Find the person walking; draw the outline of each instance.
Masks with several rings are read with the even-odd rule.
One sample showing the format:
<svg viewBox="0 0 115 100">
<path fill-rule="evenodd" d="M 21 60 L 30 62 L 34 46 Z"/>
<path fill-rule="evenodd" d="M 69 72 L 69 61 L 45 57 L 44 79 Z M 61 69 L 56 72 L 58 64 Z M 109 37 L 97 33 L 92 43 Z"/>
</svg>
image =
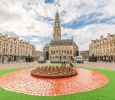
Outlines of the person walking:
<svg viewBox="0 0 115 100">
<path fill-rule="evenodd" d="M 9 56 L 8 58 L 7 56 L 8 62 L 9 65 L 10 60 Z"/>
<path fill-rule="evenodd" d="M 11 60 L 13 64 L 13 56 L 11 59 Z"/>
<path fill-rule="evenodd" d="M 64 57 L 63 64 L 65 66 L 66 66 L 66 62 Z"/>
<path fill-rule="evenodd" d="M 62 63 L 62 67 L 63 65 L 63 59 L 61 61 Z"/>
<path fill-rule="evenodd" d="M 4 55 L 2 58 L 2 62 L 4 65 Z"/>
<path fill-rule="evenodd" d="M 76 58 L 75 57 L 74 59 L 75 67 L 77 62 Z"/>
<path fill-rule="evenodd" d="M 69 64 L 72 68 L 73 66 L 72 61 L 71 60 Z"/>
</svg>

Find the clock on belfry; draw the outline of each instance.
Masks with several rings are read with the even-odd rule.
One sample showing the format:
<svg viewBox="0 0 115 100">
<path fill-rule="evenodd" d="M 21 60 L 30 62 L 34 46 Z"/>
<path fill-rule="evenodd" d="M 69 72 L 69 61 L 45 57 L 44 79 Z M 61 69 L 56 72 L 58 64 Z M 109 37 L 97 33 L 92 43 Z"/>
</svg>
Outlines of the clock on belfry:
<svg viewBox="0 0 115 100">
<path fill-rule="evenodd" d="M 56 26 L 58 26 L 58 23 L 56 23 Z"/>
</svg>

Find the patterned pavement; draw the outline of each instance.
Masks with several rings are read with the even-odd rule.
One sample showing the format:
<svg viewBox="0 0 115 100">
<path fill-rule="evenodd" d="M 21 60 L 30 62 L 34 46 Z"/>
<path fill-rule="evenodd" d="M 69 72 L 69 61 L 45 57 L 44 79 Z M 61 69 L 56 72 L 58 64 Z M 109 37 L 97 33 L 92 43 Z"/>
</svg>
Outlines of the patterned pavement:
<svg viewBox="0 0 115 100">
<path fill-rule="evenodd" d="M 76 93 L 85 92 L 99 88 L 103 86 L 109 81 L 107 77 L 104 75 L 98 72 L 81 68 L 76 68 L 74 69 L 78 71 L 78 75 L 72 77 L 64 78 L 55 79 L 41 78 L 37 78 L 30 75 L 30 72 L 35 68 L 27 68 L 29 69 L 25 69 L 12 72 L 6 74 L 2 76 L 0 76 L 0 87 L 4 88 L 6 90 L 21 93 L 30 95 L 41 96 L 57 96 L 71 94 Z"/>
</svg>

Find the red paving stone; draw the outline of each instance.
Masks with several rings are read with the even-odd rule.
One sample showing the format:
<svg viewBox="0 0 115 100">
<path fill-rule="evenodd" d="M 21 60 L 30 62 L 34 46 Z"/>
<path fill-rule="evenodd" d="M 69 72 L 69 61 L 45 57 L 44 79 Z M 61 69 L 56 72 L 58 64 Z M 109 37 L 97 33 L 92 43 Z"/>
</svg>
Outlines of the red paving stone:
<svg viewBox="0 0 115 100">
<path fill-rule="evenodd" d="M 35 68 L 28 68 L 30 69 L 26 69 L 13 72 L 8 73 L 0 77 L 0 87 L 4 88 L 6 90 L 10 91 L 17 92 L 30 95 L 41 96 L 57 96 L 71 94 L 76 93 L 85 92 L 99 88 L 103 86 L 109 81 L 107 77 L 104 75 L 98 72 L 81 68 L 76 68 L 74 69 L 78 71 L 78 75 L 72 77 L 56 79 L 41 78 L 37 78 L 30 75 L 30 72 Z"/>
</svg>

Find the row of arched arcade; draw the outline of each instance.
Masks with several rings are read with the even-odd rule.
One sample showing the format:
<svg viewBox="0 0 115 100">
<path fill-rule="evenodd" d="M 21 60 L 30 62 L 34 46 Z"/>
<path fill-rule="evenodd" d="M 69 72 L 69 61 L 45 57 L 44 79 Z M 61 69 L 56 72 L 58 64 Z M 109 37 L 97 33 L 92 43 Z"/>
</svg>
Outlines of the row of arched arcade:
<svg viewBox="0 0 115 100">
<path fill-rule="evenodd" d="M 97 60 L 99 61 L 112 62 L 112 61 L 115 62 L 115 56 L 111 55 L 105 55 L 103 56 L 97 56 Z"/>
</svg>

